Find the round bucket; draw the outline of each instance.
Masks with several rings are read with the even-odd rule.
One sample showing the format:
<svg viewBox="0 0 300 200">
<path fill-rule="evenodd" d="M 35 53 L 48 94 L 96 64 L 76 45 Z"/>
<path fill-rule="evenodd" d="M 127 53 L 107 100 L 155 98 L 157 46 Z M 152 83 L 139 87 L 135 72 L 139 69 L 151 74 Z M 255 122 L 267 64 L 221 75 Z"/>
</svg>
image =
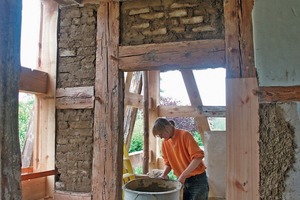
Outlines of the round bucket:
<svg viewBox="0 0 300 200">
<path fill-rule="evenodd" d="M 131 181 L 127 183 L 123 186 L 124 194 L 124 200 L 174 200 L 178 200 L 180 199 L 180 195 L 181 183 L 177 181 L 167 180 L 155 178 L 144 178 L 146 179 L 140 178 L 142 179 L 136 179 Z"/>
</svg>

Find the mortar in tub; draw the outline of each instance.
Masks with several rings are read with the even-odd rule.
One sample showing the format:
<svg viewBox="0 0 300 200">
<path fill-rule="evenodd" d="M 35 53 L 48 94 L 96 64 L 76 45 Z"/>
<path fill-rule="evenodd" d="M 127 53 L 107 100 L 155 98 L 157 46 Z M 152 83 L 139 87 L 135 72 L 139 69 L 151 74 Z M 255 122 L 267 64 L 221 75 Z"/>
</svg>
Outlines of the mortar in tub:
<svg viewBox="0 0 300 200">
<path fill-rule="evenodd" d="M 124 200 L 179 200 L 180 198 L 180 192 L 182 185 L 180 182 L 176 181 L 162 179 L 156 178 L 139 178 L 141 179 L 137 179 L 130 181 L 123 186 L 124 194 Z"/>
</svg>

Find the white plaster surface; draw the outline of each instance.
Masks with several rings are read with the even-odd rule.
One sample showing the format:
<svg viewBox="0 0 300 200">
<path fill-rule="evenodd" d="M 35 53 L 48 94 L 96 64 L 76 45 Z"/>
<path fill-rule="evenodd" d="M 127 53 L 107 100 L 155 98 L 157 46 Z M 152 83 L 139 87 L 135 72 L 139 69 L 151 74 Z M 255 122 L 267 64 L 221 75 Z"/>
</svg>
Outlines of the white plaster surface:
<svg viewBox="0 0 300 200">
<path fill-rule="evenodd" d="M 207 173 L 210 190 L 209 193 L 209 197 L 213 197 L 224 198 L 225 200 L 226 194 L 226 132 L 224 131 L 209 131 L 205 132 L 205 143 L 204 147 L 205 155 L 205 159 L 204 161 L 207 167 Z"/>
<path fill-rule="evenodd" d="M 253 20 L 255 63 L 257 69 L 260 86 L 283 86 L 300 85 L 300 8 L 300 0 L 256 0 L 254 3 L 253 16 Z"/>
</svg>

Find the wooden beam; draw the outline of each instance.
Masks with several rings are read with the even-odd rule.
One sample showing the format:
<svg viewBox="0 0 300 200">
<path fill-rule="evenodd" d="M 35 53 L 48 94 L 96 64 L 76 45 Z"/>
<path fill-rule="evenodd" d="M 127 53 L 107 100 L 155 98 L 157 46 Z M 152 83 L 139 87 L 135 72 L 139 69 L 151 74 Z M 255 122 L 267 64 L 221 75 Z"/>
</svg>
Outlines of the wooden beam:
<svg viewBox="0 0 300 200">
<path fill-rule="evenodd" d="M 133 131 L 136 119 L 138 108 L 143 108 L 143 96 L 140 95 L 142 90 L 142 72 L 129 72 L 126 77 L 125 90 L 124 107 L 125 105 L 124 124 L 124 142 L 126 145 L 127 149 L 129 149 Z"/>
<path fill-rule="evenodd" d="M 253 35 L 252 24 L 252 12 L 254 0 L 241 1 L 239 0 L 231 0 L 229 1 L 224 1 L 224 8 L 225 28 L 226 60 L 226 70 L 227 78 L 253 77 L 256 77 L 256 69 L 254 63 Z"/>
<path fill-rule="evenodd" d="M 225 107 L 223 106 L 160 106 L 162 105 L 158 106 L 158 115 L 161 117 L 198 117 L 203 115 L 206 117 L 225 117 Z"/>
<path fill-rule="evenodd" d="M 254 90 L 254 94 L 257 94 L 259 98 L 259 102 L 264 103 L 283 102 L 291 102 L 300 101 L 300 86 L 272 86 L 268 87 L 260 87 L 259 90 L 255 91 Z"/>
<path fill-rule="evenodd" d="M 186 41 L 182 42 L 174 42 L 158 44 L 150 44 L 130 46 L 119 46 L 119 59 L 120 63 L 119 68 L 124 71 L 165 70 L 184 69 L 197 69 L 216 68 L 225 67 L 225 61 L 224 40 L 218 39 L 211 40 Z"/>
<path fill-rule="evenodd" d="M 83 0 L 53 0 L 56 1 L 59 5 L 66 6 L 77 5 L 81 4 Z"/>
<path fill-rule="evenodd" d="M 28 68 L 22 67 L 21 68 L 21 75 L 19 83 L 19 91 L 24 92 L 38 94 L 45 94 L 47 93 L 48 79 L 48 74 L 45 72 Z"/>
<path fill-rule="evenodd" d="M 192 106 L 202 106 L 202 102 L 195 78 L 192 70 L 181 70 L 181 72 L 185 85 L 190 101 Z M 200 116 L 194 118 L 197 126 L 203 142 L 204 142 L 204 132 L 210 130 L 210 126 L 209 126 L 207 118 L 204 115 L 200 114 Z"/>
<path fill-rule="evenodd" d="M 96 65 L 95 90 L 94 126 L 93 164 L 92 169 L 92 193 L 93 199 L 105 200 L 114 199 L 122 199 L 122 177 L 123 155 L 123 126 L 124 114 L 123 110 L 124 106 L 123 98 L 124 82 L 123 73 L 119 72 L 118 67 L 118 61 L 115 59 L 111 59 L 118 57 L 119 27 L 119 18 L 120 10 L 118 2 L 110 2 L 108 3 L 100 3 L 97 12 L 97 42 Z"/>
<path fill-rule="evenodd" d="M 22 181 L 33 179 L 44 177 L 54 175 L 56 174 L 56 170 L 46 170 L 48 171 L 36 172 L 26 174 L 22 174 L 21 177 Z"/>
<path fill-rule="evenodd" d="M 226 199 L 235 200 L 245 199 L 258 200 L 259 198 L 259 116 L 258 112 L 259 106 L 257 96 L 253 95 L 253 91 L 258 89 L 256 78 L 244 78 L 240 79 L 228 79 L 226 85 L 227 96 L 226 103 L 227 101 L 226 120 L 226 142 L 227 178 L 226 187 L 227 185 Z"/>
<path fill-rule="evenodd" d="M 93 86 L 90 86 L 86 87 L 82 87 L 62 88 L 58 88 L 56 91 L 56 109 L 90 109 L 94 108 L 94 88 Z"/>
<path fill-rule="evenodd" d="M 143 108 L 143 96 L 139 94 L 131 93 L 126 93 L 125 95 L 124 104 L 127 106 L 129 106 L 137 108 Z"/>
<path fill-rule="evenodd" d="M 144 130 L 144 143 L 143 150 L 144 154 L 143 161 L 143 174 L 147 174 L 149 171 L 149 164 L 148 166 L 149 160 L 149 137 L 149 131 L 150 133 L 149 124 L 149 79 L 148 75 L 149 76 L 147 71 L 144 71 L 143 74 L 143 83 L 144 101 L 144 108 L 143 112 Z"/>
</svg>

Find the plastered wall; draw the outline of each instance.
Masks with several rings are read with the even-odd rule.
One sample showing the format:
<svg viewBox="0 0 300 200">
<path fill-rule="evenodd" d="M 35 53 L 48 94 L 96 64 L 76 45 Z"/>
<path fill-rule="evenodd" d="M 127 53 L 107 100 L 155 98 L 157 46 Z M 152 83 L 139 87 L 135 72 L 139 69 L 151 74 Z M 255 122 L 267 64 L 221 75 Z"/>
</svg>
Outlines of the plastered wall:
<svg viewBox="0 0 300 200">
<path fill-rule="evenodd" d="M 254 40 L 255 63 L 258 75 L 259 86 L 287 86 L 300 85 L 300 58 L 299 54 L 300 50 L 300 1 L 294 0 L 266 0 L 262 1 L 254 1 L 253 18 Z M 294 162 L 290 162 L 290 166 L 285 166 L 285 170 L 281 168 L 278 172 L 261 174 L 261 179 L 270 181 L 266 184 L 262 184 L 260 193 L 262 199 L 276 199 L 295 200 L 300 198 L 300 155 L 299 102 L 293 103 L 285 103 L 281 104 L 277 103 L 263 105 L 263 109 L 269 110 L 267 115 L 260 114 L 261 124 L 265 125 L 266 129 L 260 129 L 261 141 L 269 133 L 271 138 L 279 132 L 277 136 L 284 135 L 283 139 L 275 136 L 274 147 L 269 149 L 261 148 L 261 155 L 260 159 L 264 159 L 262 155 L 269 153 L 272 157 L 269 156 L 263 171 L 268 169 L 272 170 L 272 165 L 278 165 L 286 162 L 285 155 L 281 158 L 275 153 L 271 152 L 284 147 L 282 147 L 289 134 L 296 147 L 289 150 L 288 154 L 294 156 Z M 281 123 L 288 124 L 289 129 L 271 129 L 275 126 L 271 121 L 275 118 L 280 119 Z M 280 115 L 273 116 L 269 113 L 275 110 L 280 110 Z M 272 189 L 281 187 L 281 190 L 270 192 Z M 264 147 L 268 146 L 272 140 L 268 143 L 267 139 Z M 279 140 L 277 145 L 275 143 Z M 271 122 L 271 124 L 266 123 Z"/>
</svg>

